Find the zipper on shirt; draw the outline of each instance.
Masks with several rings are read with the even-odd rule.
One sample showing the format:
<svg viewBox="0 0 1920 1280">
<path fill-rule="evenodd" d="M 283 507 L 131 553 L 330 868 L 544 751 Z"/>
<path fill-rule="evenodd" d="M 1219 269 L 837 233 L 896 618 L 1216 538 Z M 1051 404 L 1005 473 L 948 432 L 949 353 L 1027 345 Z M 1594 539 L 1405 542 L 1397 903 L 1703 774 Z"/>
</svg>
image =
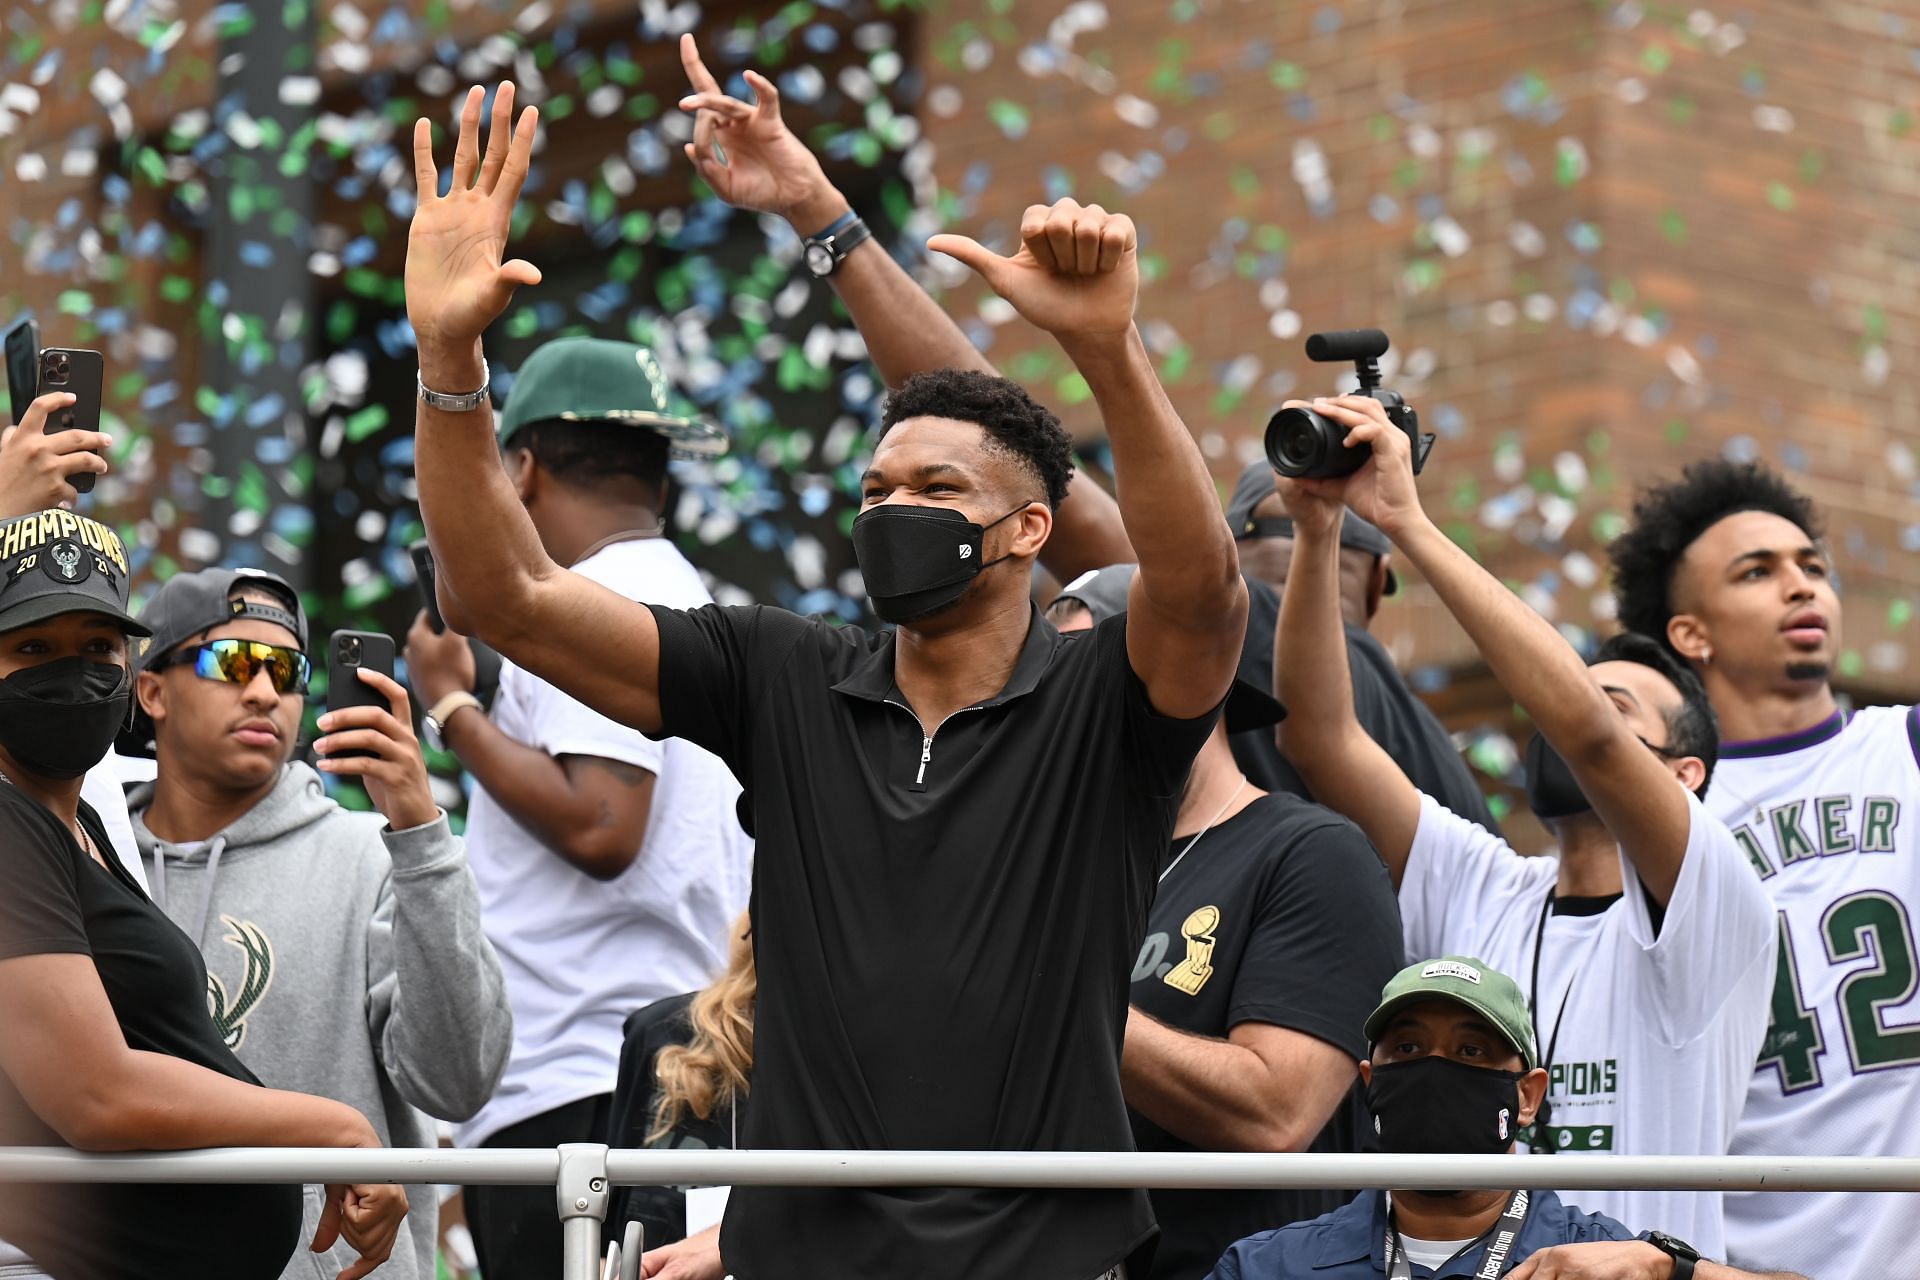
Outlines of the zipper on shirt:
<svg viewBox="0 0 1920 1280">
<path fill-rule="evenodd" d="M 886 705 L 897 707 L 914 718 L 915 724 L 922 729 L 922 747 L 914 779 L 908 789 L 922 793 L 927 789 L 925 780 L 928 767 L 931 761 L 931 748 L 935 738 L 942 727 L 955 716 L 971 711 L 984 709 L 978 705 L 963 707 L 951 713 L 929 732 L 925 728 L 912 708 L 903 702 L 889 698 L 884 700 Z"/>
</svg>

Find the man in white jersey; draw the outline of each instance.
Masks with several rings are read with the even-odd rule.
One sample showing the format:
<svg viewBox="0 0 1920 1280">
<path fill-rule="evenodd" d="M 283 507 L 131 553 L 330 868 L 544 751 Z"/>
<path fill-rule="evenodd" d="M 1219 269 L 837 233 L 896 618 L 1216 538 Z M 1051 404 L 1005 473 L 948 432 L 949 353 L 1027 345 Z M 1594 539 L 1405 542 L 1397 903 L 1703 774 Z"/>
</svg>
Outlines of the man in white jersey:
<svg viewBox="0 0 1920 1280">
<path fill-rule="evenodd" d="M 1549 1081 L 1547 1112 L 1534 1124 L 1533 1149 L 1567 1153 L 1724 1154 L 1731 1142 L 1753 1056 L 1764 1033 L 1774 949 L 1770 908 L 1731 833 L 1694 798 L 1711 773 L 1716 733 L 1700 682 L 1647 637 L 1617 637 L 1590 668 L 1555 630 L 1440 532 L 1423 513 L 1413 482 L 1408 438 L 1368 396 L 1313 401 L 1313 410 L 1352 429 L 1346 443 L 1371 447 L 1371 459 L 1351 478 L 1277 482 L 1294 520 L 1296 546 L 1281 618 L 1275 693 L 1291 709 L 1279 742 L 1321 802 L 1355 820 L 1371 839 L 1396 883 L 1409 955 L 1474 954 L 1525 984 Z M 1354 718 L 1338 605 L 1338 535 L 1345 502 L 1380 527 L 1433 587 L 1540 732 L 1529 748 L 1528 799 L 1560 839 L 1560 858 L 1528 858 L 1420 792 Z M 1658 1223 L 1709 1256 L 1725 1256 L 1720 1197 L 1690 1192 L 1581 1192 L 1578 1204 L 1628 1222 Z"/>
<path fill-rule="evenodd" d="M 477 707 L 470 650 L 454 631 L 436 637 L 422 619 L 408 636 L 407 659 L 429 726 L 476 779 L 466 835 L 486 933 L 500 955 L 514 1016 L 514 1045 L 502 1083 L 484 1109 L 456 1131 L 461 1146 L 521 1147 L 604 1140 L 626 1015 L 663 997 L 702 987 L 724 967 L 730 922 L 747 906 L 752 848 L 734 813 L 741 789 L 718 758 L 680 739 L 655 741 L 598 713 L 512 662 L 504 664 L 490 716 Z M 628 343 L 572 337 L 543 345 L 523 363 L 500 420 L 499 439 L 516 488 L 548 552 L 557 562 L 630 599 L 689 609 L 712 602 L 695 569 L 662 533 L 668 455 L 711 456 L 726 447 L 716 428 L 672 413 L 665 377 L 650 352 Z M 550 1276 L 562 1242 L 551 1191 L 532 1188 L 469 1187 L 465 1205 L 483 1272 L 492 1280 Z M 442 579 L 440 594 L 449 624 L 460 627 L 460 600 L 450 600 Z"/>
<path fill-rule="evenodd" d="M 1634 526 L 1610 548 L 1623 624 L 1661 638 L 1698 671 L 1717 711 L 1724 740 L 1707 807 L 1728 824 L 1778 911 L 1779 955 L 1769 1027 L 1733 1150 L 1739 1154 L 1920 1156 L 1920 996 L 1916 995 L 1915 934 L 1909 899 L 1919 901 L 1920 709 L 1891 706 L 1843 714 L 1827 681 L 1840 644 L 1840 608 L 1812 502 L 1763 465 L 1712 461 L 1689 467 L 1681 480 L 1649 490 L 1636 505 Z M 1814 1272 L 1824 1280 L 1865 1280 L 1916 1273 L 1920 1196 L 1851 1193 L 1729 1194 L 1727 1212 L 1733 1255 Z"/>
</svg>

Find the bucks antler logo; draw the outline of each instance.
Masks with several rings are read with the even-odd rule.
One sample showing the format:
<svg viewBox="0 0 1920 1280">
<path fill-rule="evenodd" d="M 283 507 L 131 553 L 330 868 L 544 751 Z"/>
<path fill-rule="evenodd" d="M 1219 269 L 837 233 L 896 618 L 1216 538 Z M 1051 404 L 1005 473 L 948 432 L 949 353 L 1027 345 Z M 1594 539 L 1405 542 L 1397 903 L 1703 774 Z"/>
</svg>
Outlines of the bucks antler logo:
<svg viewBox="0 0 1920 1280">
<path fill-rule="evenodd" d="M 208 976 L 208 995 L 210 1012 L 228 1047 L 237 1051 L 246 1037 L 246 1019 L 269 988 L 273 973 L 273 955 L 270 943 L 258 926 L 223 914 L 221 918 L 233 931 L 224 940 L 237 946 L 246 957 L 246 970 L 237 996 L 230 999 L 224 983 L 210 972 Z"/>
</svg>

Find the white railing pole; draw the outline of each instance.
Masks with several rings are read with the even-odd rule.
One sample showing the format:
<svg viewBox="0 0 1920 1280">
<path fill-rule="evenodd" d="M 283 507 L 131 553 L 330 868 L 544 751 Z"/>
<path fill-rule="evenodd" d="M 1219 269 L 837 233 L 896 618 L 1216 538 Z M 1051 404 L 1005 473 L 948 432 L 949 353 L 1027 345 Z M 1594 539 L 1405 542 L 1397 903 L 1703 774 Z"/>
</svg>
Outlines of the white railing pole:
<svg viewBox="0 0 1920 1280">
<path fill-rule="evenodd" d="M 607 1185 L 712 1185 L 1269 1188 L 1506 1188 L 1803 1191 L 1920 1191 L 1920 1159 L 1852 1157 L 1425 1156 L 1297 1154 L 834 1151 L 631 1150 L 606 1152 L 604 1168 Z M 0 1148 L 0 1182 L 168 1183 L 395 1182 L 482 1185 L 558 1185 L 562 1155 L 553 1150 L 257 1148 L 132 1155 L 90 1155 L 57 1148 Z"/>
<path fill-rule="evenodd" d="M 603 1144 L 563 1144 L 558 1148 L 559 1166 L 556 1187 L 557 1208 L 563 1227 L 563 1280 L 599 1280 L 601 1230 L 605 1221 L 610 1195 L 607 1163 L 608 1147 Z"/>
</svg>

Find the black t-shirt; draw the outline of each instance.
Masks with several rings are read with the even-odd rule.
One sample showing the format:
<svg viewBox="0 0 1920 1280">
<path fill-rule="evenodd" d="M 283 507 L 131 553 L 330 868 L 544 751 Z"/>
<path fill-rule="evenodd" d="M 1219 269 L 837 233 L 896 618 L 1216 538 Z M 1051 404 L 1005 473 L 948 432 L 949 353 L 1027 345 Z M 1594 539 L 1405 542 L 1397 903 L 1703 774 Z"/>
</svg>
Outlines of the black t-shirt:
<svg viewBox="0 0 1920 1280">
<path fill-rule="evenodd" d="M 51 812 L 12 785 L 0 784 L 0 961 L 41 954 L 90 955 L 129 1047 L 175 1057 L 253 1084 L 260 1083 L 227 1048 L 208 1011 L 206 970 L 198 950 L 109 854 L 105 868 L 94 861 Z M 302 1202 L 300 1186 L 119 1185 L 92 1187 L 48 1186 L 0 1188 L 0 1236 L 25 1252 L 56 1280 L 121 1280 L 128 1276 L 192 1276 L 199 1280 L 276 1280 L 299 1242 Z M 61 1138 L 30 1110 L 5 1074 L 0 1072 L 0 1145 L 62 1146 Z M 81 819 L 97 848 L 109 850 L 109 841 L 95 814 L 82 802 Z"/>
<path fill-rule="evenodd" d="M 656 1067 L 660 1051 L 670 1046 L 686 1046 L 694 1034 L 688 1016 L 694 993 L 659 999 L 628 1016 L 624 1024 L 624 1037 L 606 1142 L 615 1148 L 700 1149 L 732 1149 L 734 1124 L 731 1107 L 721 1106 L 707 1119 L 684 1114 L 658 1142 L 649 1140 L 659 1095 Z M 627 1223 L 636 1219 L 643 1224 L 645 1246 L 648 1250 L 686 1238 L 685 1186 L 621 1186 L 613 1189 L 606 1226 L 606 1242 L 623 1239 Z"/>
<path fill-rule="evenodd" d="M 1383 645 L 1364 628 L 1349 623 L 1345 628 L 1356 716 L 1367 733 L 1385 750 L 1417 788 L 1457 814 L 1499 835 L 1500 830 L 1477 783 L 1438 717 L 1411 691 Z M 1274 730 L 1265 728 L 1232 734 L 1229 741 L 1238 765 L 1250 780 L 1262 789 L 1312 799 L 1307 785 L 1276 745 Z M 1270 587 L 1249 578 L 1250 608 L 1245 665 L 1257 663 L 1258 670 L 1272 671 L 1279 596 Z"/>
<path fill-rule="evenodd" d="M 1006 688 L 936 727 L 929 740 L 893 682 L 894 637 L 807 620 L 776 609 L 708 607 L 686 613 L 654 606 L 661 633 L 660 685 L 666 733 L 685 737 L 725 759 L 747 791 L 742 803 L 756 837 L 752 928 L 758 969 L 753 1100 L 741 1138 L 749 1148 L 1101 1150 L 1132 1148 L 1118 1070 L 1129 973 L 1185 776 L 1215 717 L 1181 721 L 1157 715 L 1127 659 L 1124 616 L 1064 638 L 1036 613 Z M 1152 1218 L 1145 1192 L 923 1188 L 836 1190 L 739 1187 L 731 1195 L 722 1236 L 723 1257 L 739 1280 L 838 1275 L 944 1280 L 1070 1280 L 1097 1275 L 1151 1240 Z"/>
<path fill-rule="evenodd" d="M 1403 944 L 1397 901 L 1388 875 L 1370 843 L 1354 824 L 1318 805 L 1272 793 L 1207 832 L 1161 881 L 1132 978 L 1132 1003 L 1151 1016 L 1181 1031 L 1223 1040 L 1240 1023 L 1264 1023 L 1311 1035 L 1358 1059 L 1367 1056 L 1362 1027 L 1387 981 L 1401 968 Z M 1348 1189 L 1228 1191 L 1155 1190 L 1150 1194 L 1162 1235 L 1151 1275 L 1154 1280 L 1200 1280 L 1238 1238 L 1329 1212 L 1352 1197 Z M 1317 1152 L 1351 1152 L 1375 1149 L 1363 1092 L 1356 1084 L 1308 1149 Z M 1133 1131 L 1141 1150 L 1188 1151 L 1194 1146 L 1135 1113 Z M 1193 840 L 1185 835 L 1170 847 L 1170 860 Z"/>
</svg>

